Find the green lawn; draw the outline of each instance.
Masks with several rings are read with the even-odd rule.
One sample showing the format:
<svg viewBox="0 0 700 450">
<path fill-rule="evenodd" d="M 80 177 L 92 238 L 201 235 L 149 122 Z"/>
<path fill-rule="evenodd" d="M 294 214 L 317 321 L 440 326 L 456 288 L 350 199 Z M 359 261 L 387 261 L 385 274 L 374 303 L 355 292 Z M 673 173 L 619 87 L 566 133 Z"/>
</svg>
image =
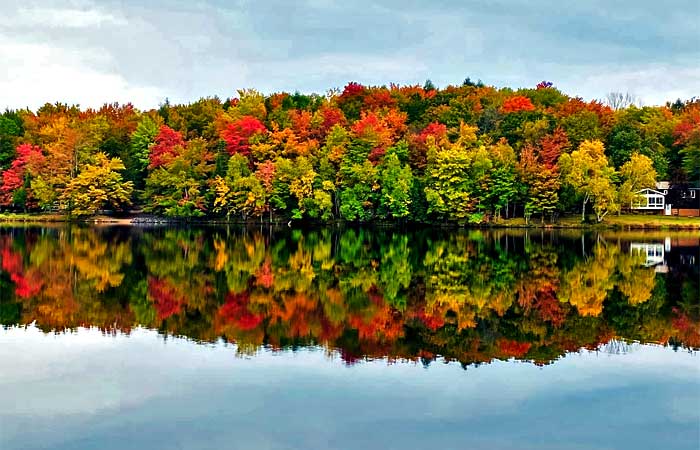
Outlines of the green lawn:
<svg viewBox="0 0 700 450">
<path fill-rule="evenodd" d="M 654 215 L 631 215 L 627 214 L 619 216 L 606 216 L 603 222 L 599 224 L 592 222 L 582 224 L 580 215 L 568 215 L 560 218 L 553 224 L 545 219 L 544 227 L 575 228 L 628 228 L 673 229 L 700 229 L 700 217 L 681 217 Z M 498 221 L 495 225 L 509 227 L 525 227 L 527 226 L 523 217 Z M 538 227 L 543 226 L 539 216 L 533 216 L 529 222 L 529 226 L 534 227 Z M 595 220 L 591 215 L 591 219 Z"/>
<path fill-rule="evenodd" d="M 700 228 L 700 217 L 682 217 L 655 215 L 622 215 L 620 216 L 615 215 L 611 216 L 606 216 L 602 224 L 592 224 L 592 226 L 613 226 L 637 228 Z M 580 216 L 568 216 L 560 219 L 560 224 L 566 226 L 581 226 Z"/>
<path fill-rule="evenodd" d="M 67 216 L 59 214 L 41 214 L 19 213 L 0 213 L 0 222 L 6 222 L 10 223 L 15 222 L 63 222 L 67 220 Z"/>
<path fill-rule="evenodd" d="M 559 218 L 554 225 L 547 221 L 543 225 L 547 227 L 570 228 L 623 228 L 676 229 L 700 229 L 700 217 L 681 217 L 654 215 L 635 215 L 607 216 L 601 224 L 591 223 L 582 224 L 579 215 L 570 215 Z M 0 213 L 0 223 L 31 223 L 64 222 L 69 220 L 66 215 L 56 214 Z M 540 227 L 542 224 L 539 217 L 533 217 L 527 225 L 523 217 L 499 221 L 490 225 L 508 227 Z M 119 220 L 112 218 L 99 218 L 105 222 L 118 222 Z M 96 220 L 98 217 L 91 218 Z"/>
</svg>

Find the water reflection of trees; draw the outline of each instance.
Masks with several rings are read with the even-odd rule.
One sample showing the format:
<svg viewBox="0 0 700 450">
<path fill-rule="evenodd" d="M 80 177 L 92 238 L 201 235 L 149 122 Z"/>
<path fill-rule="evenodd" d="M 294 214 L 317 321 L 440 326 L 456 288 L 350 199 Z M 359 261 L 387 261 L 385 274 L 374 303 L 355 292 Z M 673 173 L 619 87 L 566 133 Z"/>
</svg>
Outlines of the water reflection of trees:
<svg viewBox="0 0 700 450">
<path fill-rule="evenodd" d="M 0 232 L 0 319 L 5 325 L 35 323 L 46 331 L 94 325 L 108 332 L 128 332 L 133 326 L 143 326 L 201 341 L 234 340 L 242 352 L 253 352 L 262 345 L 278 348 L 320 344 L 339 351 L 348 362 L 365 357 L 420 359 L 427 363 L 438 356 L 468 364 L 512 357 L 547 364 L 568 351 L 598 347 L 613 340 L 634 340 L 694 348 L 700 347 L 699 283 L 697 266 L 689 271 L 657 274 L 619 241 L 596 238 L 537 237 L 507 233 L 389 232 L 350 229 L 338 232 L 329 229 L 267 233 L 226 230 L 173 229 L 133 232 L 127 230 L 67 229 L 48 230 L 13 230 Z"/>
</svg>

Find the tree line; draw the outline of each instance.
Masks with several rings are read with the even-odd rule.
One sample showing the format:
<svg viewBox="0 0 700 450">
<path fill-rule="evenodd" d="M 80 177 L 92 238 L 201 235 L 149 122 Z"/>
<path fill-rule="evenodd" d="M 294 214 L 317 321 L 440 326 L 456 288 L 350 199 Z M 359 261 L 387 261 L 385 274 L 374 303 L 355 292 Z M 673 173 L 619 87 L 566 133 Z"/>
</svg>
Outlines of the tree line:
<svg viewBox="0 0 700 450">
<path fill-rule="evenodd" d="M 254 90 L 240 90 L 234 99 L 204 98 L 189 104 L 163 104 L 157 109 L 142 112 L 130 105 L 109 104 L 94 110 L 59 104 L 47 104 L 37 110 L 8 110 L 0 115 L 0 207 L 17 211 L 59 211 L 74 216 L 88 216 L 107 210 L 143 209 L 147 213 L 176 218 L 225 218 L 229 220 L 320 220 L 479 223 L 514 217 L 552 220 L 561 213 L 594 213 L 597 221 L 630 206 L 639 190 L 664 179 L 682 185 L 700 183 L 700 100 L 677 101 L 664 106 L 638 107 L 627 96 L 610 95 L 607 101 L 587 101 L 566 95 L 546 81 L 530 89 L 496 88 L 467 80 L 461 85 L 437 89 L 428 81 L 425 86 L 364 86 L 354 82 L 324 95 L 277 93 L 266 96 Z"/>
</svg>

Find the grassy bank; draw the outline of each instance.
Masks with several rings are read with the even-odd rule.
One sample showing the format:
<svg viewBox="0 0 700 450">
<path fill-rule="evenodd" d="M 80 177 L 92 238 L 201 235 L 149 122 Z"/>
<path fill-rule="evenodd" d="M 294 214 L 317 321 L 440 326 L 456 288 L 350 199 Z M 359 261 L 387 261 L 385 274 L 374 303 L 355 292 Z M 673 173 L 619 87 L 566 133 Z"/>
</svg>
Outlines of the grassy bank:
<svg viewBox="0 0 700 450">
<path fill-rule="evenodd" d="M 604 228 L 611 227 L 615 228 L 652 229 L 700 229 L 700 217 L 684 217 L 645 215 L 622 215 L 618 216 L 607 216 L 602 224 L 591 224 L 586 226 L 593 228 Z M 581 227 L 580 217 L 576 216 L 568 216 L 563 218 L 559 222 L 564 226 L 577 227 Z"/>
<path fill-rule="evenodd" d="M 59 222 L 68 222 L 68 216 L 60 214 L 46 214 L 24 213 L 0 213 L 0 222 L 9 223 L 36 223 Z"/>
<path fill-rule="evenodd" d="M 675 229 L 700 230 L 700 217 L 682 217 L 647 215 L 631 215 L 609 216 L 601 223 L 581 223 L 579 214 L 561 217 L 554 223 L 546 222 L 542 224 L 538 219 L 532 220 L 528 223 L 522 218 L 509 219 L 482 225 L 488 227 L 521 228 L 556 228 L 579 229 Z M 12 224 L 45 223 L 77 222 L 94 224 L 115 225 L 132 225 L 132 218 L 126 217 L 97 216 L 82 218 L 78 220 L 70 218 L 66 215 L 58 214 L 0 213 L 0 223 Z M 195 224 L 216 224 L 225 223 L 221 219 L 209 220 L 199 219 L 191 222 Z M 388 225 L 385 221 L 380 225 Z M 254 225 L 259 222 L 249 222 Z"/>
<path fill-rule="evenodd" d="M 539 219 L 530 220 L 528 225 L 523 218 L 517 218 L 499 221 L 492 226 L 497 226 L 517 228 L 559 228 L 582 229 L 693 229 L 700 229 L 700 217 L 679 217 L 667 216 L 633 215 L 607 216 L 602 223 L 594 223 L 592 222 L 582 223 L 580 215 L 572 215 L 559 218 L 556 222 L 552 223 L 545 221 L 543 225 Z"/>
</svg>

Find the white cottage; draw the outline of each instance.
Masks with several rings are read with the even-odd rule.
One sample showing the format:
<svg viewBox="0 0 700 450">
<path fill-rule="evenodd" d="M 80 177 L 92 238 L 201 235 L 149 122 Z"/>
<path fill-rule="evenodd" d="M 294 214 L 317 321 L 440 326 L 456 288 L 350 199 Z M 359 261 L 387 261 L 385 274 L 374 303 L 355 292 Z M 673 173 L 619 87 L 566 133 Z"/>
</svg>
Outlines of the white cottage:
<svg viewBox="0 0 700 450">
<path fill-rule="evenodd" d="M 670 186 L 669 182 L 657 182 L 655 189 L 648 188 L 637 191 L 638 199 L 630 204 L 631 210 L 650 211 L 667 215 L 694 217 L 700 217 L 700 188 L 684 186 Z"/>
<path fill-rule="evenodd" d="M 666 209 L 666 205 L 665 200 L 669 190 L 658 190 L 647 188 L 638 192 L 640 198 L 632 204 L 630 208 L 637 210 L 656 210 L 661 211 Z M 670 214 L 670 209 L 667 214 Z"/>
</svg>

